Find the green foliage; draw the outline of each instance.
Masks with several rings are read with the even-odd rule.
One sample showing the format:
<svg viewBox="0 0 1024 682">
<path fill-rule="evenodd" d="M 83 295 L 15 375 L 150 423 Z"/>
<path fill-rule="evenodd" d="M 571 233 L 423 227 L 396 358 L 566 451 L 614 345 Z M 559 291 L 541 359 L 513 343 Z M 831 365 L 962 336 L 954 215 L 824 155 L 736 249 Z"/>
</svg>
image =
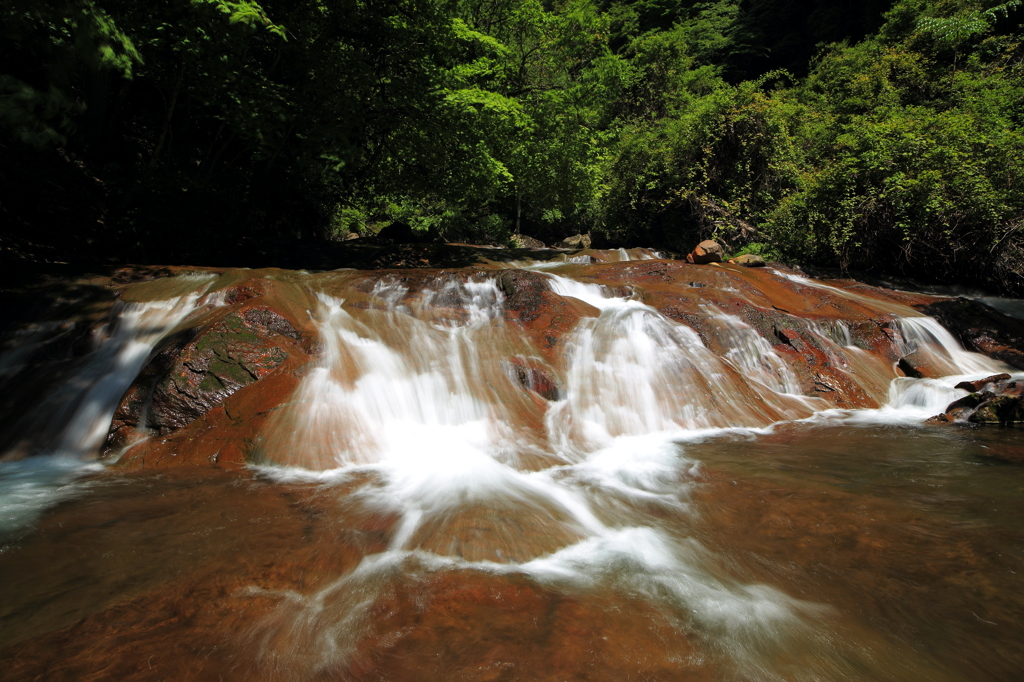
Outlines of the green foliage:
<svg viewBox="0 0 1024 682">
<path fill-rule="evenodd" d="M 1020 0 L 1013 0 L 984 10 L 965 8 L 948 17 L 932 16 L 923 16 L 916 23 L 917 32 L 933 39 L 939 48 L 955 49 L 960 47 L 968 41 L 990 31 L 999 19 L 1008 17 L 1012 10 L 1019 8 L 1021 4 Z"/>
<path fill-rule="evenodd" d="M 0 0 L 0 150 L 13 160 L 0 168 L 0 207 L 34 239 L 43 212 L 43 186 L 57 176 L 91 211 L 66 210 L 64 239 L 73 248 L 116 243 L 125 257 L 153 259 L 162 249 L 177 248 L 178 258 L 213 249 L 228 252 L 247 240 L 336 238 L 355 231 L 368 236 L 396 222 L 426 238 L 506 243 L 522 233 L 550 241 L 588 230 L 612 243 L 644 243 L 685 251 L 702 238 L 719 238 L 729 251 L 1024 289 L 1024 35 L 1020 31 L 1021 1 L 959 0 L 519 0 L 193 0 L 171 3 L 136 0 Z"/>
<path fill-rule="evenodd" d="M 0 45 L 0 130 L 25 143 L 41 148 L 63 143 L 75 127 L 75 117 L 84 111 L 85 105 L 72 90 L 75 81 L 90 72 L 112 72 L 131 79 L 133 68 L 143 61 L 134 43 L 105 11 L 89 0 L 75 0 L 53 3 L 41 3 L 30 0 L 0 0 Z"/>
</svg>

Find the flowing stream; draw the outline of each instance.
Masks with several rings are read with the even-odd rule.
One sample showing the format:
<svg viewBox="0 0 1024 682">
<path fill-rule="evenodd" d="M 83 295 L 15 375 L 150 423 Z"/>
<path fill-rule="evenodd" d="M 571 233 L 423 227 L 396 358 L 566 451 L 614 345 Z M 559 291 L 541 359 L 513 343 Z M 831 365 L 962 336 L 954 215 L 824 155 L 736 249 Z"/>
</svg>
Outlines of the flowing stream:
<svg viewBox="0 0 1024 682">
<path fill-rule="evenodd" d="M 922 423 L 967 393 L 955 384 L 1009 370 L 1003 363 L 966 351 L 937 321 L 893 303 L 895 345 L 940 369 L 940 379 L 897 377 L 890 364 L 856 346 L 846 322 L 802 322 L 822 353 L 860 390 L 877 393 L 879 408 L 841 409 L 805 393 L 791 360 L 749 323 L 712 302 L 702 304 L 702 332 L 664 314 L 634 293 L 577 276 L 585 262 L 536 266 L 552 294 L 590 309 L 549 355 L 508 314 L 506 295 L 493 272 L 436 280 L 421 288 L 384 276 L 364 295 L 330 280 L 292 275 L 308 293 L 310 321 L 322 349 L 285 403 L 273 410 L 252 446 L 252 467 L 242 472 L 140 474 L 95 462 L 118 402 L 160 343 L 196 316 L 224 304 L 213 277 L 185 277 L 154 300 L 115 304 L 87 352 L 27 419 L 4 427 L 9 456 L 0 465 L 0 651 L 13 662 L 0 677 L 156 679 L 407 680 L 997 680 L 1024 676 L 1024 469 L 988 455 L 1024 450 L 1015 428 L 935 428 Z M 47 330 L 0 356 L 10 376 Z M 832 288 L 829 293 L 862 305 L 869 297 Z"/>
</svg>

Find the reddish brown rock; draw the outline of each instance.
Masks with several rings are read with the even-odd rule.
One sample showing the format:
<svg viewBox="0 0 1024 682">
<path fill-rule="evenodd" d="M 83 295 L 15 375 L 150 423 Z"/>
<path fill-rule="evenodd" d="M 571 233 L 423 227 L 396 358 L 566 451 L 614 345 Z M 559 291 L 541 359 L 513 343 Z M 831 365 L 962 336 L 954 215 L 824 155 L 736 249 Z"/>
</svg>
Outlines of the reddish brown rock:
<svg viewBox="0 0 1024 682">
<path fill-rule="evenodd" d="M 937 378 L 945 375 L 949 373 L 933 366 L 924 352 L 915 351 L 898 359 L 897 364 L 897 368 L 902 372 L 904 376 L 915 378 Z"/>
<path fill-rule="evenodd" d="M 597 309 L 577 299 L 559 296 L 550 290 L 546 276 L 531 271 L 519 270 L 505 270 L 497 277 L 497 284 L 506 297 L 505 304 L 506 316 L 512 321 L 517 322 L 532 339 L 546 360 L 550 362 L 556 358 L 561 340 L 576 328 L 581 318 L 590 316 L 595 317 L 600 313 Z"/>
<path fill-rule="evenodd" d="M 994 375 L 979 380 L 971 381 L 964 381 L 957 384 L 955 388 L 967 391 L 971 393 L 980 392 L 986 385 L 1010 379 L 1010 375 L 1005 373 Z"/>
<path fill-rule="evenodd" d="M 698 244 L 686 257 L 687 262 L 694 264 L 705 264 L 723 261 L 724 250 L 718 243 L 711 240 L 705 240 Z"/>
<path fill-rule="evenodd" d="M 106 480 L 101 493 L 80 505 L 58 509 L 41 521 L 39 531 L 21 554 L 0 553 L 0 573 L 5 577 L 5 607 L 26 614 L 17 619 L 18 637 L 9 630 L 0 634 L 0 680 L 192 680 L 273 679 L 271 671 L 246 676 L 239 667 L 253 657 L 243 638 L 253 623 L 272 612 L 280 604 L 274 590 L 315 591 L 357 565 L 365 555 L 386 550 L 392 518 L 346 513 L 339 518 L 338 499 L 348 492 L 344 486 L 324 494 L 315 487 L 266 485 L 246 474 L 181 468 L 162 471 L 159 476 L 125 472 Z M 84 586 L 69 597 L 68 584 Z M 52 594 L 65 595 L 53 602 Z"/>
<path fill-rule="evenodd" d="M 526 358 L 517 356 L 503 363 L 503 368 L 511 380 L 525 389 L 533 392 L 550 401 L 558 400 L 560 396 L 560 390 L 558 382 L 551 371 L 530 358 Z"/>
<path fill-rule="evenodd" d="M 225 290 L 223 300 L 236 303 L 217 308 L 165 341 L 126 392 L 114 414 L 102 456 L 116 455 L 135 441 L 144 440 L 131 448 L 120 461 L 121 466 L 158 466 L 189 463 L 229 467 L 243 463 L 267 413 L 288 399 L 298 380 L 296 374 L 309 360 L 316 344 L 305 309 L 310 304 L 304 292 L 294 286 L 270 279 L 253 277 Z M 245 390 L 258 383 L 261 390 Z"/>
<path fill-rule="evenodd" d="M 714 663 L 696 654 L 696 648 L 686 635 L 675 629 L 663 614 L 647 603 L 598 589 L 577 597 L 561 594 L 522 575 L 505 575 L 474 571 L 444 571 L 398 587 L 392 594 L 374 604 L 368 614 L 371 629 L 361 638 L 350 661 L 332 671 L 343 679 L 403 682 L 426 680 L 532 680 L 550 682 L 573 679 L 615 682 L 632 678 L 660 682 L 712 679 L 718 672 Z"/>
<path fill-rule="evenodd" d="M 299 333 L 284 317 L 267 307 L 246 305 L 240 308 L 219 310 L 200 327 L 184 330 L 171 339 L 146 366 L 126 393 L 114 415 L 105 450 L 109 452 L 125 446 L 141 428 L 164 436 L 189 424 L 208 412 L 238 390 L 263 379 L 283 363 L 295 346 Z"/>
</svg>

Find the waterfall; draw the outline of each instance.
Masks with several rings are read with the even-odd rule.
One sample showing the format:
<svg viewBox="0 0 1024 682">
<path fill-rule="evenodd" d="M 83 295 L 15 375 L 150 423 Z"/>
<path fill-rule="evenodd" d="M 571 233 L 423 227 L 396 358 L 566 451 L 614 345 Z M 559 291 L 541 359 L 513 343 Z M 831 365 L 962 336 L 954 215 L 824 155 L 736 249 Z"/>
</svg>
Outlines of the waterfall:
<svg viewBox="0 0 1024 682">
<path fill-rule="evenodd" d="M 143 302 L 115 302 L 106 322 L 92 331 L 92 350 L 79 360 L 71 374 L 42 404 L 27 422 L 16 426 L 23 434 L 22 440 L 6 453 L 8 461 L 0 461 L 0 543 L 10 539 L 28 527 L 47 508 L 79 491 L 84 484 L 77 481 L 82 475 L 103 468 L 89 460 L 105 439 L 117 404 L 158 343 L 201 305 L 218 303 L 213 297 L 203 299 L 202 290 L 168 299 Z M 0 357 L 0 367 L 6 367 L 12 375 L 23 368 L 29 345 L 19 345 Z M 43 346 L 51 340 L 47 333 L 66 333 L 67 325 L 56 323 L 34 329 L 29 339 Z M 177 278 L 179 286 L 206 289 L 213 277 L 184 276 Z M 20 458 L 41 453 L 49 455 Z"/>
<path fill-rule="evenodd" d="M 739 460 L 748 456 L 743 442 L 763 438 L 777 445 L 804 422 L 918 424 L 964 394 L 955 382 L 1003 371 L 1004 365 L 963 349 L 937 322 L 907 307 L 795 277 L 796 282 L 854 302 L 800 315 L 769 307 L 738 280 L 723 284 L 717 268 L 699 272 L 712 284 L 682 288 L 675 311 L 658 298 L 659 273 L 649 251 L 616 251 L 577 255 L 531 267 L 522 289 L 510 292 L 506 264 L 471 270 L 370 276 L 358 272 L 281 275 L 302 288 L 294 335 L 282 391 L 298 385 L 284 403 L 272 403 L 252 427 L 251 468 L 228 474 L 277 498 L 319 500 L 301 513 L 325 515 L 317 552 L 352 551 L 352 561 L 337 571 L 277 589 L 249 577 L 230 599 L 261 601 L 265 611 L 240 634 L 257 670 L 296 679 L 341 676 L 406 634 L 387 631 L 405 593 L 419 600 L 441 575 L 463 578 L 503 581 L 522 593 L 546 590 L 568 605 L 610 597 L 610 610 L 641 602 L 698 652 L 694 669 L 710 670 L 723 679 L 832 679 L 881 670 L 872 650 L 847 643 L 834 609 L 751 568 L 765 557 L 736 558 L 709 534 L 707 519 L 748 501 L 756 513 L 782 499 L 769 484 L 741 486 L 701 448 L 718 440 Z M 0 544 L 19 537 L 47 507 L 87 490 L 100 466 L 87 460 L 103 440 L 120 399 L 163 340 L 202 307 L 224 303 L 205 278 L 171 298 L 118 302 L 94 335 L 94 348 L 74 365 L 62 386 L 38 410 L 40 420 L 15 455 L 51 454 L 0 464 Z M 828 549 L 857 530 L 828 522 L 823 477 L 807 485 L 819 535 L 806 539 Z M 815 393 L 822 377 L 845 380 L 837 389 L 878 397 L 879 409 L 838 409 Z M 18 345 L 0 357 L 0 377 L 18 374 L 32 355 Z M 898 376 L 895 363 L 912 357 L 940 376 L 924 379 Z M 615 272 L 615 261 L 648 279 L 586 278 L 586 272 Z M 59 324 L 37 327 L 23 338 L 39 343 L 67 330 Z M 841 319 L 847 310 L 875 305 L 863 318 Z M 862 341 L 872 323 L 874 345 Z M 262 302 L 274 301 L 272 280 Z M 367 632 L 386 632 L 370 645 Z M 218 429 L 214 415 L 201 428 Z"/>
</svg>

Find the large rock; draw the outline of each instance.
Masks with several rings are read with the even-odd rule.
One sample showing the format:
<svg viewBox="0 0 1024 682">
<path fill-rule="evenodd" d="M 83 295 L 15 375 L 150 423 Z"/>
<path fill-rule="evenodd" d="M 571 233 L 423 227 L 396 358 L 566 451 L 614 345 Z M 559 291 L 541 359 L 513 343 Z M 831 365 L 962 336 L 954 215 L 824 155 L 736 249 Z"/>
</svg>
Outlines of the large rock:
<svg viewBox="0 0 1024 682">
<path fill-rule="evenodd" d="M 518 235 L 517 238 L 519 248 L 540 249 L 547 249 L 545 243 L 535 238 L 525 235 Z"/>
<path fill-rule="evenodd" d="M 980 405 L 968 419 L 973 423 L 1009 424 L 1024 423 L 1024 400 L 1021 396 L 1003 395 L 991 399 Z"/>
<path fill-rule="evenodd" d="M 163 436 L 188 425 L 209 412 L 237 391 L 262 379 L 276 370 L 288 358 L 300 335 L 291 322 L 272 309 L 255 301 L 230 309 L 222 310 L 200 327 L 185 330 L 172 337 L 144 368 L 122 399 L 114 415 L 104 451 L 105 455 L 120 449 L 143 434 L 154 433 Z"/>
<path fill-rule="evenodd" d="M 711 240 L 705 240 L 700 243 L 687 255 L 686 259 L 689 263 L 696 264 L 705 264 L 723 261 L 724 250 L 718 243 Z"/>
<path fill-rule="evenodd" d="M 579 234 L 568 237 L 553 245 L 555 248 L 572 249 L 583 249 L 590 248 L 592 242 L 590 234 L 586 233 L 587 234 Z"/>
<path fill-rule="evenodd" d="M 550 290 L 547 277 L 536 272 L 524 270 L 504 270 L 497 278 L 497 285 L 506 297 L 504 304 L 506 317 L 519 324 L 536 345 L 546 360 L 554 361 L 560 348 L 560 342 L 572 332 L 583 317 L 596 317 L 601 312 L 592 306 L 576 299 L 559 296 Z"/>
<path fill-rule="evenodd" d="M 1011 375 L 1004 373 L 993 375 L 979 380 L 971 381 L 964 381 L 957 384 L 954 388 L 965 390 L 971 393 L 975 393 L 983 390 L 987 385 L 1011 379 Z"/>
</svg>

